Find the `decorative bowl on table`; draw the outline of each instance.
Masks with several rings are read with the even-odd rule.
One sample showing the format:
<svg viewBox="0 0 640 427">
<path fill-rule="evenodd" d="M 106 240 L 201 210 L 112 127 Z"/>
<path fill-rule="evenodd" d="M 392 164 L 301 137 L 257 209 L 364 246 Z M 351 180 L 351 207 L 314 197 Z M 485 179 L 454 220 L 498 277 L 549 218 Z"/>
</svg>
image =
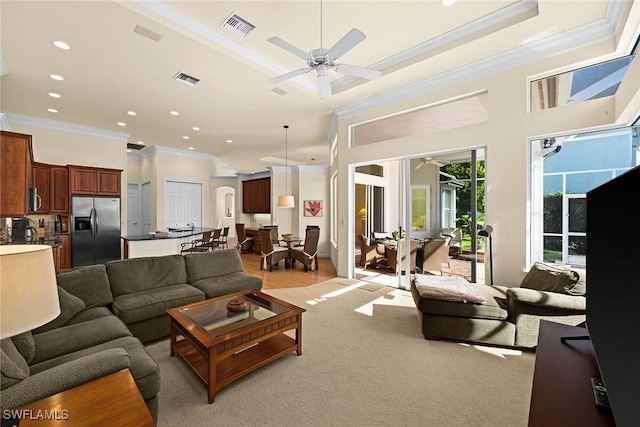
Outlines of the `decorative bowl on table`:
<svg viewBox="0 0 640 427">
<path fill-rule="evenodd" d="M 243 299 L 236 298 L 231 300 L 227 303 L 227 309 L 228 311 L 233 313 L 245 311 L 247 308 L 247 301 Z"/>
<path fill-rule="evenodd" d="M 288 240 L 286 239 L 291 239 L 293 236 L 293 234 L 282 234 L 283 239 Z"/>
</svg>

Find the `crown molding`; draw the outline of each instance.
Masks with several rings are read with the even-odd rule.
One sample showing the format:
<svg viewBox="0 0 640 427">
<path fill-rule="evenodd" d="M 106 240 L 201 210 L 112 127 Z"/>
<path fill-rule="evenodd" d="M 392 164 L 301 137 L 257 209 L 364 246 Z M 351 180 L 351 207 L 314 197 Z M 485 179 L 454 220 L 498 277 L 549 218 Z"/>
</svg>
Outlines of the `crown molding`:
<svg viewBox="0 0 640 427">
<path fill-rule="evenodd" d="M 4 112 L 10 124 L 16 124 L 70 133 L 102 138 L 109 139 L 121 142 L 127 142 L 131 134 L 112 131 L 74 124 L 29 116 L 8 112 Z"/>
<path fill-rule="evenodd" d="M 214 156 L 210 154 L 202 153 L 195 152 L 190 150 L 183 150 L 164 146 L 154 145 L 143 151 L 140 155 L 140 159 L 144 159 L 148 158 L 157 154 L 166 154 L 179 157 L 202 159 L 203 160 L 208 160 L 218 165 L 218 159 Z"/>
<path fill-rule="evenodd" d="M 327 173 L 330 171 L 330 167 L 327 165 L 300 165 L 296 166 L 291 166 L 292 171 L 296 171 L 299 173 Z"/>
</svg>

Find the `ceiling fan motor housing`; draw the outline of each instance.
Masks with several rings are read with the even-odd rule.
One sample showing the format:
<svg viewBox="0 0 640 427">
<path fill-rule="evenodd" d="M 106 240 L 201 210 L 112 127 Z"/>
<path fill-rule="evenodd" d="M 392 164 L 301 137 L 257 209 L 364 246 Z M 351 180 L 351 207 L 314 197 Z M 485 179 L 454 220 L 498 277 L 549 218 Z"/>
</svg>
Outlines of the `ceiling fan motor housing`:
<svg viewBox="0 0 640 427">
<path fill-rule="evenodd" d="M 323 65 L 327 68 L 334 68 L 335 64 L 334 59 L 326 55 L 328 53 L 328 49 L 323 49 L 319 48 L 311 51 L 308 58 L 307 63 L 309 67 L 314 68 L 318 66 Z"/>
</svg>

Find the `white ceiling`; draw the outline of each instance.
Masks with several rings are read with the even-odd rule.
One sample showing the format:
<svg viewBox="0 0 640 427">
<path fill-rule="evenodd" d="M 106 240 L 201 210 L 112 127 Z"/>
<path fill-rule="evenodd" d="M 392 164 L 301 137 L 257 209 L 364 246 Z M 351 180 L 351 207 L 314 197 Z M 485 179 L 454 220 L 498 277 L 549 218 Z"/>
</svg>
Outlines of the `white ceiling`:
<svg viewBox="0 0 640 427">
<path fill-rule="evenodd" d="M 371 82 L 333 74 L 333 97 L 319 99 L 314 72 L 272 86 L 267 79 L 306 66 L 303 60 L 266 41 L 276 35 L 307 52 L 320 46 L 320 1 L 93 1 L 0 1 L 2 53 L 6 70 L 1 81 L 1 108 L 11 121 L 36 118 L 123 133 L 129 142 L 143 141 L 146 146 L 158 145 L 214 155 L 221 174 L 233 172 L 251 173 L 284 163 L 284 123 L 290 126 L 288 133 L 289 163 L 326 165 L 330 162 L 327 141 L 334 112 L 367 107 L 372 99 L 398 99 L 406 95 L 408 85 L 415 85 L 465 70 L 478 75 L 612 36 L 630 3 L 597 0 L 573 1 L 549 0 L 461 0 L 447 8 L 439 0 L 383 1 L 352 1 L 326 0 L 323 4 L 323 48 L 329 48 L 354 26 L 364 32 L 368 38 L 345 54 L 338 62 L 379 69 L 384 76 Z M 257 27 L 245 38 L 220 26 L 234 12 Z M 171 79 L 179 70 L 202 80 L 194 87 Z M 137 25 L 162 37 L 156 42 L 133 31 Z M 65 52 L 52 46 L 53 40 L 63 40 L 73 48 Z M 63 75 L 64 81 L 51 80 L 49 74 Z M 60 93 L 61 99 L 50 98 L 49 92 Z M 276 87 L 286 93 L 282 95 L 272 92 Z M 170 116 L 169 111 L 179 111 L 179 116 Z"/>
</svg>

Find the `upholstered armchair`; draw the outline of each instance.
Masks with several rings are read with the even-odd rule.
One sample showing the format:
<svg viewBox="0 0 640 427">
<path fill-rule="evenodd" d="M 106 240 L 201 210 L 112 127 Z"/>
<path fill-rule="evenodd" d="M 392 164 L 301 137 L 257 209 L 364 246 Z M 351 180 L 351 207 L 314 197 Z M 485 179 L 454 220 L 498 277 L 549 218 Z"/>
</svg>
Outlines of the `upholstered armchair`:
<svg viewBox="0 0 640 427">
<path fill-rule="evenodd" d="M 319 237 L 319 228 L 307 228 L 305 238 L 304 246 L 292 248 L 290 252 L 291 260 L 291 267 L 295 267 L 295 261 L 299 261 L 304 265 L 305 271 L 318 269 L 317 248 Z M 315 262 L 315 268 L 313 267 Z"/>
<path fill-rule="evenodd" d="M 369 239 L 363 234 L 359 235 L 360 243 L 360 249 L 361 253 L 360 258 L 360 267 L 365 269 L 369 266 L 376 268 L 382 263 L 386 260 L 385 255 L 385 246 L 380 243 L 371 243 Z"/>
</svg>

